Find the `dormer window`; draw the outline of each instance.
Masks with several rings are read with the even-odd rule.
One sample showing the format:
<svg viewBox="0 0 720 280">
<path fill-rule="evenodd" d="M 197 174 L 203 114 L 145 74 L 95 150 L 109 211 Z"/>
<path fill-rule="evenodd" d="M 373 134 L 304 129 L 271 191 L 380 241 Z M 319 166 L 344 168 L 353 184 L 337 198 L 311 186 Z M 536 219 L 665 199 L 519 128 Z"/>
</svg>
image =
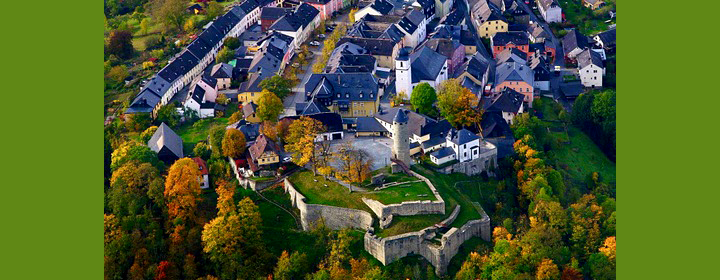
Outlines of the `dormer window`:
<svg viewBox="0 0 720 280">
<path fill-rule="evenodd" d="M 339 99 L 341 96 L 341 94 L 338 93 L 337 96 Z"/>
<path fill-rule="evenodd" d="M 348 98 L 349 98 L 349 93 L 346 93 L 345 97 Z"/>
</svg>

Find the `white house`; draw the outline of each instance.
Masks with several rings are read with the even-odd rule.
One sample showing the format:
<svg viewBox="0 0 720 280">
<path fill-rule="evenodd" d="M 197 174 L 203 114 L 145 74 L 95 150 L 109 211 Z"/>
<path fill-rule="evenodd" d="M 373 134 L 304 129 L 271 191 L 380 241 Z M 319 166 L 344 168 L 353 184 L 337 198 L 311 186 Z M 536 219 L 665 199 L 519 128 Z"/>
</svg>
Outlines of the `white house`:
<svg viewBox="0 0 720 280">
<path fill-rule="evenodd" d="M 217 97 L 217 84 L 214 78 L 204 77 L 200 79 L 189 89 L 188 96 L 184 103 L 185 110 L 193 110 L 197 112 L 199 117 L 202 118 L 214 117 L 215 108 L 216 104 L 215 101 Z"/>
<path fill-rule="evenodd" d="M 358 10 L 355 14 L 355 21 L 362 19 L 364 16 L 369 14 L 377 16 L 382 15 L 388 15 L 394 8 L 393 4 L 386 0 L 376 0 L 371 4 L 366 6 Z"/>
<path fill-rule="evenodd" d="M 296 42 L 304 42 L 316 27 L 318 26 L 321 19 L 319 12 L 316 8 L 308 4 L 303 3 L 292 12 L 285 15 L 278 19 L 269 29 L 294 38 Z"/>
<path fill-rule="evenodd" d="M 602 79 L 605 73 L 605 69 L 603 66 L 602 59 L 598 53 L 589 49 L 584 49 L 577 57 L 578 65 L 578 69 L 582 85 L 586 87 L 602 87 Z"/>
<path fill-rule="evenodd" d="M 558 4 L 556 0 L 536 0 L 538 8 L 545 21 L 549 23 L 558 22 L 558 23 L 563 21 L 562 16 L 562 7 Z"/>
<path fill-rule="evenodd" d="M 431 153 L 430 156 L 432 162 L 438 165 L 454 160 L 458 160 L 460 162 L 465 162 L 477 159 L 480 155 L 480 138 L 476 135 L 466 129 L 456 130 L 451 128 L 446 137 L 445 147 Z"/>
<path fill-rule="evenodd" d="M 442 82 L 448 79 L 448 70 L 447 59 L 444 55 L 440 54 L 425 46 L 424 45 L 421 49 L 409 55 L 411 49 L 407 47 L 400 50 L 396 61 L 396 92 L 405 92 L 409 99 L 415 86 L 422 82 L 426 82 L 435 88 Z"/>
<path fill-rule="evenodd" d="M 426 27 L 428 20 L 422 11 L 418 9 L 414 9 L 409 12 L 396 24 L 398 27 L 405 35 L 403 39 L 404 43 L 404 46 L 415 48 L 425 39 L 427 34 Z"/>
</svg>

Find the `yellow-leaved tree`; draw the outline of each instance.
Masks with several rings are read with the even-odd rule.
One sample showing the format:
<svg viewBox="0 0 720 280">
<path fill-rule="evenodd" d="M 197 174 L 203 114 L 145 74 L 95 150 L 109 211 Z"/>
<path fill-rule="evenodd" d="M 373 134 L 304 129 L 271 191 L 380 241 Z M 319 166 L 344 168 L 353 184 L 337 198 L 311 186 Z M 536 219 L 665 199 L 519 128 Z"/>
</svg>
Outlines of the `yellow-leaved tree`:
<svg viewBox="0 0 720 280">
<path fill-rule="evenodd" d="M 288 133 L 286 137 L 287 144 L 285 146 L 286 150 L 294 154 L 292 161 L 299 166 L 304 166 L 309 163 L 313 164 L 312 170 L 315 175 L 316 173 L 316 167 L 314 163 L 316 158 L 315 147 L 316 147 L 315 140 L 318 135 L 325 132 L 326 130 L 325 126 L 319 121 L 309 117 L 303 116 L 299 119 L 294 121 L 288 126 Z"/>
</svg>

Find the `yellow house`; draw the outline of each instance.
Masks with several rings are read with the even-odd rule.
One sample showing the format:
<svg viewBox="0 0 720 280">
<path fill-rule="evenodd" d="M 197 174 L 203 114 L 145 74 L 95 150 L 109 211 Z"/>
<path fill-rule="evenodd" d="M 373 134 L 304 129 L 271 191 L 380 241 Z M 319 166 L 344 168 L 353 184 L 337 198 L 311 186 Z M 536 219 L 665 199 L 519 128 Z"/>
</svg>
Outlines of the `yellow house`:
<svg viewBox="0 0 720 280">
<path fill-rule="evenodd" d="M 244 104 L 242 108 L 244 118 L 247 122 L 254 123 L 260 123 L 261 121 L 257 115 L 256 113 L 258 105 L 252 101 L 249 102 Z"/>
<path fill-rule="evenodd" d="M 252 160 L 257 166 L 262 167 L 266 165 L 270 165 L 278 163 L 279 161 L 280 148 L 275 142 L 269 139 L 262 133 L 256 140 L 252 146 L 248 149 L 250 156 Z"/>
<path fill-rule="evenodd" d="M 260 82 L 265 78 L 270 78 L 266 75 L 262 75 L 258 73 L 251 73 L 248 78 L 248 80 L 242 83 L 239 88 L 238 99 L 239 103 L 244 104 L 250 102 L 257 102 L 257 101 L 261 95 L 262 90 L 259 86 Z"/>
<path fill-rule="evenodd" d="M 311 100 L 346 118 L 373 116 L 376 112 L 379 105 L 378 84 L 374 76 L 370 73 L 326 73 L 322 74 L 313 74 L 305 85 L 306 100 Z"/>
<path fill-rule="evenodd" d="M 483 38 L 490 38 L 498 32 L 508 32 L 508 21 L 504 18 L 499 10 L 495 6 L 491 7 L 488 1 L 478 1 L 473 7 L 471 13 L 473 24 L 476 28 L 479 36 Z"/>
</svg>

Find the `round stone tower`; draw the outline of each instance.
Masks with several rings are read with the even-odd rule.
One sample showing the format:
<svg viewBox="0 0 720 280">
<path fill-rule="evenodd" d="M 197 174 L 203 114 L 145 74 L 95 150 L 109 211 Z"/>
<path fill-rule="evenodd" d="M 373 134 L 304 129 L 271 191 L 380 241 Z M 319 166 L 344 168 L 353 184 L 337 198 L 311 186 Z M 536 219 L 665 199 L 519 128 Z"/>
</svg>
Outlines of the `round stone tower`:
<svg viewBox="0 0 720 280">
<path fill-rule="evenodd" d="M 399 109 L 393 119 L 392 132 L 393 145 L 392 148 L 392 158 L 403 162 L 406 166 L 410 166 L 412 162 L 410 158 L 409 144 L 408 119 L 407 113 L 405 109 Z"/>
</svg>

